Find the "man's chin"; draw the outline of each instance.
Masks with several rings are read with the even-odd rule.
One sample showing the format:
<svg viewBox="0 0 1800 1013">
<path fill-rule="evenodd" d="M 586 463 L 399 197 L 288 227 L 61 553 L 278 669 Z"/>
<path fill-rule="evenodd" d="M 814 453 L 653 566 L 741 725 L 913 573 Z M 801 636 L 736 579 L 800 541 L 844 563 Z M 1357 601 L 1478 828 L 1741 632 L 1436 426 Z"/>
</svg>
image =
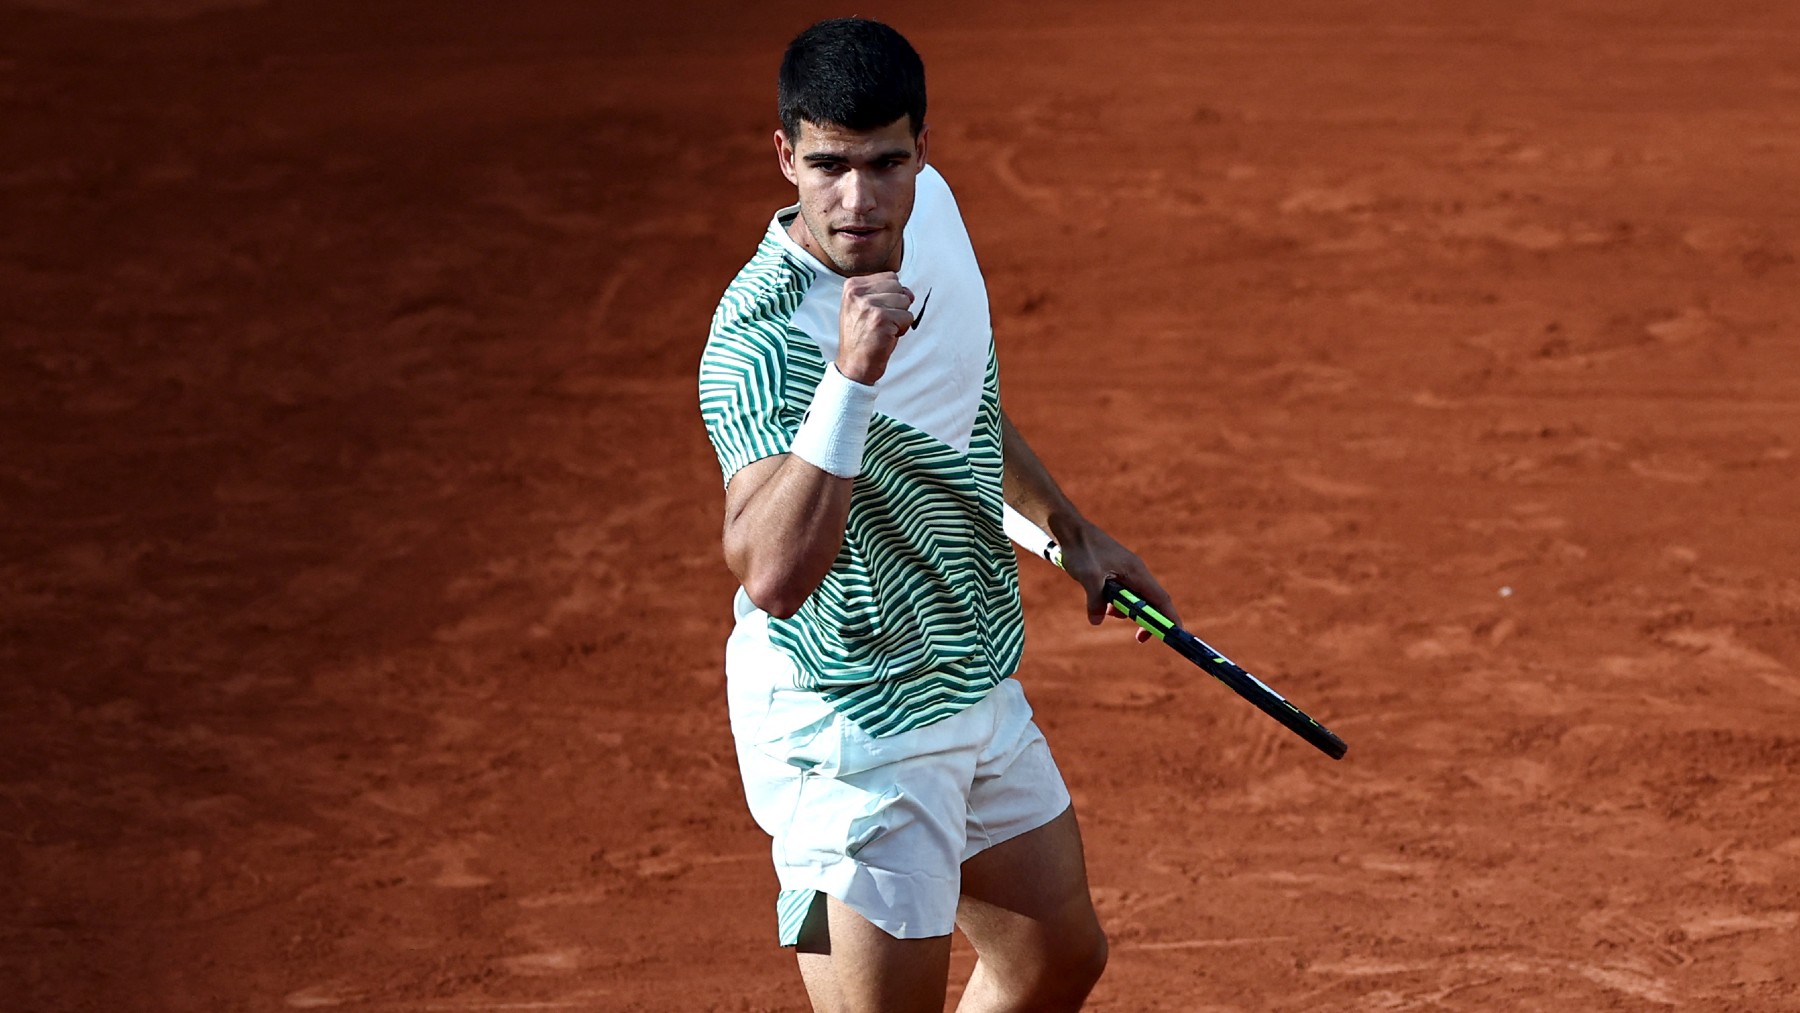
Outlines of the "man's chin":
<svg viewBox="0 0 1800 1013">
<path fill-rule="evenodd" d="M 835 266 L 841 271 L 850 275 L 877 273 L 888 269 L 889 251 L 877 252 L 864 249 L 845 249 L 839 248 L 831 251 Z"/>
</svg>

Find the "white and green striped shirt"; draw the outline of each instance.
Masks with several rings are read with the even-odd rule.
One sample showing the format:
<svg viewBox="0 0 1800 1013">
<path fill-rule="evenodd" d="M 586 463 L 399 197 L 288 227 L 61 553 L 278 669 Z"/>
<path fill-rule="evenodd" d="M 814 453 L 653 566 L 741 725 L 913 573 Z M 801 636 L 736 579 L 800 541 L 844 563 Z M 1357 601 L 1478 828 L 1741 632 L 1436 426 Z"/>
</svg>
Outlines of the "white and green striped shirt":
<svg viewBox="0 0 1800 1013">
<path fill-rule="evenodd" d="M 927 166 L 918 179 L 914 210 L 905 230 L 900 279 L 927 310 L 898 344 L 879 386 L 860 478 L 856 479 L 842 547 L 828 576 L 791 619 L 767 619 L 768 641 L 795 662 L 803 689 L 815 690 L 871 735 L 882 736 L 929 725 L 971 705 L 1015 670 L 1024 646 L 1016 561 L 1002 523 L 1002 446 L 997 365 L 985 285 L 954 199 L 939 173 Z M 747 464 L 787 450 L 827 365 L 836 358 L 843 279 L 808 254 L 786 233 L 797 208 L 777 212 L 755 254 L 722 296 L 700 366 L 700 407 L 726 481 Z"/>
</svg>

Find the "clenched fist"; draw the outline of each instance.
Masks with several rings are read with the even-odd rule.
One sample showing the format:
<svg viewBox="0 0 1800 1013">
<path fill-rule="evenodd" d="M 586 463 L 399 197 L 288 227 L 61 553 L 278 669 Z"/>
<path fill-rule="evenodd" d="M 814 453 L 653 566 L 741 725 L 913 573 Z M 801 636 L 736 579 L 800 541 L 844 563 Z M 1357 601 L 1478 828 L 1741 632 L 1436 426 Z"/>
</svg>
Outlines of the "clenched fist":
<svg viewBox="0 0 1800 1013">
<path fill-rule="evenodd" d="M 840 311 L 840 343 L 836 363 L 839 372 L 849 379 L 864 384 L 874 384 L 883 374 L 900 337 L 911 327 L 914 319 L 910 309 L 913 299 L 911 291 L 902 285 L 894 271 L 850 277 L 845 282 Z"/>
</svg>

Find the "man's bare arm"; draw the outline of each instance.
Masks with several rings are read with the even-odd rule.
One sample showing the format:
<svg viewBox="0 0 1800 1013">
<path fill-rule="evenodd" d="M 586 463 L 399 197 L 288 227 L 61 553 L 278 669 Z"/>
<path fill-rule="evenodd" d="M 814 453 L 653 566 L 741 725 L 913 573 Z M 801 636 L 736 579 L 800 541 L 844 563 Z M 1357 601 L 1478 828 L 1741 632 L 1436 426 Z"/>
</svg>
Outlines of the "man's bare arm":
<svg viewBox="0 0 1800 1013">
<path fill-rule="evenodd" d="M 799 455 L 805 452 L 796 442 L 796 453 L 776 455 L 745 466 L 731 478 L 727 490 L 722 548 L 728 565 L 758 607 L 781 619 L 794 615 L 825 578 L 841 548 L 855 479 L 834 475 Z M 840 349 L 834 365 L 843 378 L 857 385 L 877 384 L 899 339 L 910 328 L 912 295 L 891 271 L 847 279 L 839 311 Z"/>
<path fill-rule="evenodd" d="M 725 560 L 755 605 L 779 619 L 794 615 L 828 573 L 842 544 L 855 479 L 838 478 L 793 455 L 783 454 L 756 461 L 734 475 L 727 489 L 723 542 Z"/>
<path fill-rule="evenodd" d="M 1033 450 L 1003 412 L 1001 416 L 1004 461 L 1003 488 L 1005 501 L 1021 514 L 1066 547 L 1079 535 L 1079 528 L 1088 523 L 1061 489 Z"/>
<path fill-rule="evenodd" d="M 1099 624 L 1111 610 L 1105 600 L 1104 585 L 1107 578 L 1115 578 L 1179 624 L 1179 616 L 1167 594 L 1141 559 L 1083 516 L 1048 472 L 1047 468 L 1004 413 L 1001 417 L 1004 459 L 1003 488 L 1006 503 L 1055 539 L 1063 552 L 1063 569 L 1085 588 L 1090 623 Z M 1138 641 L 1147 641 L 1151 634 L 1140 629 Z"/>
</svg>

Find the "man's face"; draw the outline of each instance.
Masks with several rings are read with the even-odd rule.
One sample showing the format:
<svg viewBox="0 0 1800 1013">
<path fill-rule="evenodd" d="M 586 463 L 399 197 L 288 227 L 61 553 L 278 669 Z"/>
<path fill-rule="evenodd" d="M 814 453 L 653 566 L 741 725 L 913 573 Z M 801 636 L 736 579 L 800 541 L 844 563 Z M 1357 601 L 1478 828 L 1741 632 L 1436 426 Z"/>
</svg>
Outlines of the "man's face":
<svg viewBox="0 0 1800 1013">
<path fill-rule="evenodd" d="M 804 122 L 794 139 L 777 129 L 774 140 L 782 173 L 798 188 L 800 215 L 789 233 L 819 260 L 847 276 L 898 270 L 901 259 L 903 230 L 913 208 L 916 178 L 925 161 L 927 127 L 914 139 L 908 117 L 903 116 L 888 125 L 868 131 L 856 131 L 835 125 Z"/>
</svg>

